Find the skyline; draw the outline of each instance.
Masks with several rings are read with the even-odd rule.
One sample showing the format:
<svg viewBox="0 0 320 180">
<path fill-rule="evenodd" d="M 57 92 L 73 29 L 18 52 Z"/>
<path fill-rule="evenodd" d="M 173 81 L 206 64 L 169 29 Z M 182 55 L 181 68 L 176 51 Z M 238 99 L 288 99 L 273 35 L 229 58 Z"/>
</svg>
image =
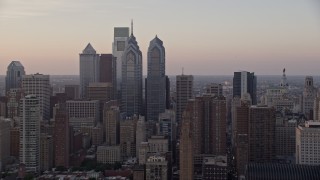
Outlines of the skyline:
<svg viewBox="0 0 320 180">
<path fill-rule="evenodd" d="M 135 2 L 114 0 L 108 1 L 97 0 L 92 2 L 71 0 L 67 2 L 62 1 L 36 0 L 25 2 L 21 0 L 0 1 L 0 35 L 2 40 L 0 44 L 0 74 L 4 75 L 10 62 L 14 60 L 20 61 L 24 66 L 27 74 L 39 73 L 57 75 L 79 75 L 79 55 L 89 42 L 98 53 L 112 53 L 113 27 L 130 27 L 130 20 L 134 19 L 134 34 L 142 51 L 143 61 L 143 74 L 146 75 L 147 69 L 147 49 L 150 41 L 157 35 L 163 42 L 166 49 L 166 70 L 168 75 L 175 75 L 180 74 L 183 67 L 185 74 L 202 75 L 232 75 L 234 71 L 244 70 L 254 72 L 258 75 L 280 75 L 283 68 L 287 68 L 287 75 L 318 75 L 318 67 L 320 63 L 320 21 L 320 4 L 315 0 L 300 1 L 300 0 L 276 2 L 257 2 L 250 0 L 243 2 L 236 2 L 204 1 L 200 4 L 192 1 L 172 2 L 167 0 L 159 2 L 147 0 L 139 0 Z"/>
</svg>

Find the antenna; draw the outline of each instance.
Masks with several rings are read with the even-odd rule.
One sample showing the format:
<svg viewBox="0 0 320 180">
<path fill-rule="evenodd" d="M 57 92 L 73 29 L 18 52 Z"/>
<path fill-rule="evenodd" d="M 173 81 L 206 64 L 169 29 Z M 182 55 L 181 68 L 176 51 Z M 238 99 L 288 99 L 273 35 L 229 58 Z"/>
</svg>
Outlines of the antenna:
<svg viewBox="0 0 320 180">
<path fill-rule="evenodd" d="M 131 19 L 131 35 L 133 35 L 133 19 Z"/>
<path fill-rule="evenodd" d="M 182 75 L 184 75 L 184 67 L 182 67 Z"/>
</svg>

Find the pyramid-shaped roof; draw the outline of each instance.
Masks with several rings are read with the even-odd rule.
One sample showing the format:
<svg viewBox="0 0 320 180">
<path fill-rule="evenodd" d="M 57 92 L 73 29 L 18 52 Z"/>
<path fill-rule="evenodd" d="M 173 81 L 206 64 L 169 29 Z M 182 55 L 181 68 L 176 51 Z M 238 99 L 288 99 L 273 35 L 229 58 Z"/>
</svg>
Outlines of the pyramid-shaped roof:
<svg viewBox="0 0 320 180">
<path fill-rule="evenodd" d="M 83 49 L 83 54 L 96 54 L 96 50 L 94 49 L 90 43 L 88 43 L 88 44 L 84 50 Z"/>
</svg>

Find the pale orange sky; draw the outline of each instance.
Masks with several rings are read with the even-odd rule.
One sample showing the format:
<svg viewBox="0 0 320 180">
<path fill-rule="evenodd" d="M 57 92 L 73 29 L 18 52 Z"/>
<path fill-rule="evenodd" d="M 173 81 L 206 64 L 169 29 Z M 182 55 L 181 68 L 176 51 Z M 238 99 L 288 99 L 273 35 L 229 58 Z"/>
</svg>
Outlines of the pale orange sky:
<svg viewBox="0 0 320 180">
<path fill-rule="evenodd" d="M 186 74 L 205 75 L 232 75 L 233 71 L 244 70 L 253 71 L 257 74 L 281 74 L 283 67 L 287 69 L 287 74 L 312 75 L 320 75 L 320 3 L 316 0 L 291 0 L 267 1 L 247 0 L 243 1 L 229 0 L 224 1 L 212 0 L 192 1 L 193 0 L 176 1 L 164 0 L 160 1 L 152 0 L 94 0 L 90 1 L 82 0 L 28 0 L 0 0 L 0 74 L 5 74 L 7 66 L 12 60 L 21 60 L 28 74 L 38 72 L 46 74 L 79 74 L 79 55 L 88 43 L 91 43 L 98 53 L 112 53 L 113 28 L 117 26 L 130 26 L 130 21 L 134 18 L 134 32 L 143 54 L 144 74 L 146 70 L 147 50 L 150 40 L 156 35 L 163 40 L 166 51 L 166 66 L 167 74 L 171 75 L 180 74 L 183 66 Z"/>
</svg>

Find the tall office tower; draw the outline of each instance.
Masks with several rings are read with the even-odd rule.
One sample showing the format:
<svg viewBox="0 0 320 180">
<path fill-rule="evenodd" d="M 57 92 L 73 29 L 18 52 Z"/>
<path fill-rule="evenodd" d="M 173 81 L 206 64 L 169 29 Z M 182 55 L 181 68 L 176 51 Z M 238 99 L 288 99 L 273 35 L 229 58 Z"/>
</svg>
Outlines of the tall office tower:
<svg viewBox="0 0 320 180">
<path fill-rule="evenodd" d="M 20 100 L 23 96 L 23 93 L 21 89 L 19 88 L 12 88 L 8 91 L 7 92 L 7 96 L 8 100 L 7 105 L 7 114 L 8 118 L 12 118 L 19 117 L 19 104 Z"/>
<path fill-rule="evenodd" d="M 210 85 L 209 83 L 206 87 L 206 94 L 219 95 L 217 96 L 223 95 L 223 86 L 222 84 L 212 83 Z"/>
<path fill-rule="evenodd" d="M 180 158 L 179 157 L 180 173 L 180 180 L 193 180 L 194 170 L 194 160 L 193 156 L 194 152 L 193 133 L 193 116 L 191 112 L 192 108 L 191 104 L 186 107 L 186 109 L 183 113 L 181 123 L 181 131 L 179 148 L 179 152 Z"/>
<path fill-rule="evenodd" d="M 136 155 L 136 146 L 135 142 L 136 138 L 136 126 L 138 119 L 137 115 L 120 121 L 120 139 L 121 155 L 123 159 L 130 157 L 135 157 Z"/>
<path fill-rule="evenodd" d="M 40 170 L 43 171 L 51 170 L 51 169 L 53 166 L 53 140 L 52 136 L 47 134 L 48 133 L 41 133 L 40 140 Z"/>
<path fill-rule="evenodd" d="M 176 143 L 176 137 L 177 125 L 175 119 L 176 118 L 175 113 L 173 110 L 165 110 L 165 112 L 159 114 L 159 120 L 157 124 L 157 135 L 164 136 L 166 136 L 168 139 L 169 147 L 169 151 L 173 152 L 172 151 L 176 148 L 174 148 Z"/>
<path fill-rule="evenodd" d="M 281 157 L 294 157 L 295 153 L 295 149 L 296 143 L 295 145 L 296 140 L 295 136 L 297 124 L 298 121 L 289 115 L 283 115 L 277 114 L 277 121 L 275 131 L 276 135 L 275 136 L 275 140 L 276 156 Z"/>
<path fill-rule="evenodd" d="M 312 76 L 308 76 L 305 78 L 305 82 L 304 89 L 302 99 L 302 111 L 306 116 L 309 119 L 313 119 L 313 115 L 312 111 L 314 107 L 314 101 L 316 97 L 317 93 L 316 89 L 313 84 L 313 78 Z"/>
<path fill-rule="evenodd" d="M 128 43 L 129 35 L 129 27 L 115 27 L 114 30 L 114 41 L 112 45 L 113 50 L 112 54 L 116 59 L 116 74 L 117 90 L 119 91 L 121 90 L 122 74 L 122 56 L 125 50 Z"/>
<path fill-rule="evenodd" d="M 257 103 L 257 80 L 256 76 L 252 73 L 244 71 L 240 72 L 234 72 L 233 83 L 233 97 L 235 97 L 237 96 L 241 98 L 247 93 L 249 93 L 251 97 L 252 103 L 254 105 L 258 104 Z"/>
<path fill-rule="evenodd" d="M 117 91 L 117 74 L 116 70 L 117 70 L 116 58 L 111 54 L 101 54 L 100 56 L 100 60 L 99 64 L 100 70 L 99 69 L 100 74 L 100 78 L 99 82 L 106 83 L 110 83 L 112 86 L 113 89 L 112 96 L 113 94 L 112 99 L 116 99 Z"/>
<path fill-rule="evenodd" d="M 105 141 L 107 145 L 112 146 L 120 144 L 119 143 L 120 129 L 120 113 L 119 106 L 114 106 L 106 107 L 105 105 L 104 112 L 104 121 L 103 119 L 105 130 Z"/>
<path fill-rule="evenodd" d="M 128 41 L 128 43 L 123 53 L 122 60 L 122 72 L 121 105 L 121 111 L 127 114 L 126 116 L 140 115 L 142 112 L 142 55 L 135 37 L 131 31 L 131 35 Z"/>
<path fill-rule="evenodd" d="M 20 142 L 19 127 L 11 127 L 10 132 L 10 156 L 12 156 L 18 159 L 19 157 L 19 148 L 20 150 L 19 146 Z"/>
<path fill-rule="evenodd" d="M 38 74 L 30 75 L 24 75 L 22 78 L 22 89 L 25 95 L 35 95 L 39 100 L 40 110 L 43 120 L 49 120 L 50 118 L 50 98 L 51 92 L 50 79 L 49 75 L 45 75 L 37 73 Z"/>
<path fill-rule="evenodd" d="M 80 99 L 80 86 L 78 85 L 65 85 L 65 94 L 67 95 L 68 99 L 73 100 Z"/>
<path fill-rule="evenodd" d="M 315 165 L 320 165 L 320 155 L 319 151 L 320 141 L 319 142 L 320 134 L 320 122 L 307 121 L 304 125 L 299 125 L 296 129 L 296 164 Z"/>
<path fill-rule="evenodd" d="M 66 102 L 66 106 L 68 111 L 69 119 L 69 125 L 73 127 L 75 130 L 79 130 L 83 128 L 90 128 L 94 127 L 99 120 L 100 119 L 99 114 L 99 101 L 97 100 L 85 101 L 87 100 L 71 100 Z"/>
<path fill-rule="evenodd" d="M 25 73 L 24 66 L 19 62 L 21 61 L 12 61 L 9 65 L 7 69 L 6 82 L 6 92 L 7 92 L 12 88 L 20 88 L 21 86 L 21 84 L 22 76 L 26 74 Z"/>
<path fill-rule="evenodd" d="M 88 95 L 87 98 L 91 100 L 97 100 L 101 101 L 102 105 L 106 102 L 107 102 L 113 99 L 113 87 L 111 83 L 104 83 L 98 82 L 100 83 L 89 83 L 89 84 L 87 88 Z"/>
<path fill-rule="evenodd" d="M 86 98 L 87 96 L 87 88 L 91 82 L 98 82 L 99 80 L 99 60 L 100 58 L 99 54 L 97 54 L 95 50 L 90 43 L 89 43 L 80 55 L 80 97 L 82 98 Z"/>
<path fill-rule="evenodd" d="M 182 114 L 186 107 L 189 99 L 193 98 L 193 76 L 191 75 L 185 75 L 181 74 L 183 75 L 177 75 L 176 78 L 176 101 L 176 120 L 179 125 L 180 123 L 182 115 Z"/>
<path fill-rule="evenodd" d="M 139 157 L 139 147 L 142 142 L 146 142 L 146 127 L 145 118 L 142 116 L 140 116 L 138 122 L 137 120 L 136 136 L 136 157 Z"/>
<path fill-rule="evenodd" d="M 0 171 L 2 171 L 4 166 L 5 166 L 7 162 L 10 155 L 11 150 L 9 144 L 10 146 L 11 140 L 10 142 L 11 137 L 10 130 L 11 124 L 10 126 L 10 121 L 9 119 L 5 119 L 2 117 L 0 117 Z"/>
<path fill-rule="evenodd" d="M 24 164 L 27 171 L 37 172 L 36 173 L 40 172 L 40 122 L 41 118 L 40 105 L 39 99 L 33 95 L 28 95 L 21 99 L 20 126 L 20 150 L 19 154 L 20 158 L 20 163 Z"/>
<path fill-rule="evenodd" d="M 69 118 L 65 104 L 57 104 L 55 108 L 55 118 L 54 116 L 55 121 L 54 134 L 54 143 L 55 147 L 54 148 L 55 166 L 62 166 L 68 168 L 69 166 L 70 146 L 70 133 Z"/>
<path fill-rule="evenodd" d="M 146 180 L 156 180 L 154 179 L 161 180 L 165 180 L 169 179 L 169 175 L 168 162 L 165 157 L 161 156 L 158 156 L 154 155 L 156 156 L 151 156 L 147 159 L 146 166 Z"/>
<path fill-rule="evenodd" d="M 273 107 L 261 106 L 251 106 L 249 110 L 249 158 L 248 156 L 249 162 L 253 162 L 266 163 L 271 162 L 275 157 L 275 125 L 276 121 L 275 110 Z"/>
<path fill-rule="evenodd" d="M 147 120 L 158 120 L 159 114 L 164 112 L 166 108 L 166 86 L 165 63 L 165 49 L 161 40 L 156 36 L 150 43 L 148 50 L 148 71 L 146 81 L 146 104 L 147 116 Z"/>
<path fill-rule="evenodd" d="M 233 146 L 235 149 L 235 154 L 236 166 L 237 172 L 239 176 L 244 175 L 245 171 L 245 168 L 248 163 L 248 150 L 249 146 L 248 141 L 249 128 L 248 130 L 249 118 L 249 109 L 251 101 L 249 100 L 247 101 L 242 99 L 240 100 L 239 98 L 239 104 L 235 107 L 234 114 L 234 119 L 232 123 L 233 127 L 233 142 L 234 142 Z M 238 97 L 233 98 L 237 100 Z"/>
</svg>

